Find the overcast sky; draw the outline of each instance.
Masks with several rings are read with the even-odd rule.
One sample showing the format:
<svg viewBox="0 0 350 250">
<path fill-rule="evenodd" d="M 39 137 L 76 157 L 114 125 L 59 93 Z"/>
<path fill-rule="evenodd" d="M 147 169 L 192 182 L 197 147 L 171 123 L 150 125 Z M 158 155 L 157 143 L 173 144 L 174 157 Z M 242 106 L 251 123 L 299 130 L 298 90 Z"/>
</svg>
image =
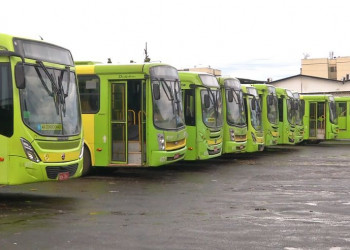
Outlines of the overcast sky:
<svg viewBox="0 0 350 250">
<path fill-rule="evenodd" d="M 312 58 L 324 58 L 329 56 L 329 52 L 333 51 L 335 56 L 350 56 L 350 1 L 346 0 L 216 0 L 129 0 L 125 1 L 109 0 L 86 0 L 82 1 L 66 0 L 55 1 L 41 0 L 18 0 L 1 2 L 0 32 L 37 39 L 41 36 L 44 40 L 70 49 L 75 60 L 89 60 L 106 62 L 109 57 L 115 63 L 123 63 L 131 61 L 143 62 L 145 43 L 148 42 L 148 53 L 152 61 L 159 61 L 170 64 L 178 68 L 209 66 L 222 70 L 223 75 L 262 80 L 269 78 L 276 80 L 300 73 L 301 59 L 307 54 Z"/>
</svg>

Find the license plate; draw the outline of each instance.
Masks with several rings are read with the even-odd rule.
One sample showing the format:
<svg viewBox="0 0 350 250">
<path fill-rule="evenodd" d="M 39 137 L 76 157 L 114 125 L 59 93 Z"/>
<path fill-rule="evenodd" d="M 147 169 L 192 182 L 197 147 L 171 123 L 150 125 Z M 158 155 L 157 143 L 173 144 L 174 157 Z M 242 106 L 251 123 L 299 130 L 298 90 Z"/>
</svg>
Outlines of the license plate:
<svg viewBox="0 0 350 250">
<path fill-rule="evenodd" d="M 174 157 L 174 159 L 178 159 L 180 156 L 180 154 L 175 154 Z"/>
<path fill-rule="evenodd" d="M 69 179 L 69 172 L 62 172 L 58 174 L 58 179 L 59 181 L 63 181 Z"/>
</svg>

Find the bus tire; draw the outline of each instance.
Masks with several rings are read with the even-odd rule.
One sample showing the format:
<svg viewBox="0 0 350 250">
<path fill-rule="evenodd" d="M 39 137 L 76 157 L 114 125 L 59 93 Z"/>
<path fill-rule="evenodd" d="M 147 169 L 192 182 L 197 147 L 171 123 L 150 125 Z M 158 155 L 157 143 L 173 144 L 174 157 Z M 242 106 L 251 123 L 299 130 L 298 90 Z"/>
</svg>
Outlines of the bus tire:
<svg viewBox="0 0 350 250">
<path fill-rule="evenodd" d="M 87 146 L 84 145 L 83 161 L 83 165 L 82 176 L 84 176 L 88 175 L 91 171 L 92 166 L 91 165 L 91 155 L 89 150 Z"/>
</svg>

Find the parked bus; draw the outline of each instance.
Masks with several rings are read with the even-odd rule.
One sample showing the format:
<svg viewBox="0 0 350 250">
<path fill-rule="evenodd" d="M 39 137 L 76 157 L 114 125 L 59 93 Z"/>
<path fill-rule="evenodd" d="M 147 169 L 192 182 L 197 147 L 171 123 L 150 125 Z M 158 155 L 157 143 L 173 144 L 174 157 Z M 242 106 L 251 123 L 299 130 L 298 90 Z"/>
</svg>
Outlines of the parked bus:
<svg viewBox="0 0 350 250">
<path fill-rule="evenodd" d="M 70 51 L 50 43 L 0 34 L 0 112 L 1 116 L 0 127 L 0 184 L 9 185 L 52 180 L 62 180 L 80 176 L 82 171 L 83 143 L 79 97 L 77 87 L 74 62 Z"/>
<path fill-rule="evenodd" d="M 222 128 L 223 124 L 222 107 L 222 100 L 220 87 L 216 78 L 212 74 L 184 71 L 179 73 L 181 81 L 181 86 L 183 93 L 184 115 L 188 135 L 187 142 L 187 147 L 188 149 L 185 156 L 185 160 L 202 160 L 220 156 L 222 151 Z"/>
<path fill-rule="evenodd" d="M 242 84 L 242 88 L 244 95 L 245 104 L 245 108 L 247 123 L 247 139 L 246 152 L 250 152 L 263 151 L 264 149 L 264 133 L 262 117 L 262 110 L 260 104 L 260 99 L 257 90 L 253 86 Z"/>
<path fill-rule="evenodd" d="M 278 88 L 277 86 L 276 91 L 278 99 L 279 119 L 279 137 L 278 144 L 295 144 L 295 126 L 294 103 L 294 97 L 291 91 L 283 88 Z"/>
<path fill-rule="evenodd" d="M 295 126 L 295 131 L 294 140 L 295 144 L 297 144 L 303 141 L 304 135 L 304 131 L 303 118 L 304 114 L 305 104 L 304 100 L 301 100 L 298 92 L 293 92 L 294 102 L 294 106 Z"/>
<path fill-rule="evenodd" d="M 318 143 L 324 140 L 329 140 L 336 139 L 339 132 L 339 129 L 337 123 L 337 118 L 335 101 L 333 95 L 301 95 L 301 99 L 305 101 L 305 111 L 303 119 L 304 125 L 305 127 L 304 140 L 314 143 Z"/>
<path fill-rule="evenodd" d="M 264 136 L 265 146 L 277 145 L 278 141 L 279 133 L 278 128 L 279 122 L 278 101 L 275 87 L 271 85 L 265 84 L 252 84 L 257 89 L 260 99 L 260 105 L 262 109 L 262 118 L 263 122 Z"/>
<path fill-rule="evenodd" d="M 110 64 L 101 64 L 90 62 L 76 62 L 83 117 L 83 124 L 85 132 L 84 174 L 88 173 L 92 167 L 104 166 L 108 167 L 127 166 L 158 166 L 175 162 L 184 158 L 186 150 L 186 133 L 182 105 L 182 93 L 177 69 L 169 65 L 158 63 L 116 65 Z"/>
<path fill-rule="evenodd" d="M 242 91 L 240 82 L 237 78 L 229 77 L 219 77 L 218 81 L 221 87 L 223 99 L 223 148 L 222 153 L 238 153 L 245 152 L 247 140 L 247 129 L 246 116 L 244 106 L 243 92 Z"/>
<path fill-rule="evenodd" d="M 350 111 L 349 113 L 350 107 L 350 96 L 343 96 L 339 97 L 334 97 L 335 99 L 336 106 L 336 110 L 338 122 L 339 132 L 337 136 L 337 139 L 350 139 Z"/>
</svg>

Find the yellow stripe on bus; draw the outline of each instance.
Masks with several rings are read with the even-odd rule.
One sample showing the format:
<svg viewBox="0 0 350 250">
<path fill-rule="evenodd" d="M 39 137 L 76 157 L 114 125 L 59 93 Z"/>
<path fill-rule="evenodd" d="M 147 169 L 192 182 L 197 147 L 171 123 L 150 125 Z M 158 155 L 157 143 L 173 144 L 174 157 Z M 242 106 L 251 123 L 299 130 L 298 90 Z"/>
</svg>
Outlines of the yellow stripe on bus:
<svg viewBox="0 0 350 250">
<path fill-rule="evenodd" d="M 208 143 L 208 145 L 213 145 L 218 144 L 222 142 L 222 138 L 218 138 L 220 139 L 211 139 L 207 141 Z"/>
<path fill-rule="evenodd" d="M 76 74 L 84 74 L 86 75 L 91 74 L 95 74 L 95 65 L 86 65 L 82 66 L 76 66 Z"/>
<path fill-rule="evenodd" d="M 184 147 L 186 144 L 186 140 L 184 137 L 184 139 L 174 142 L 166 142 L 166 150 L 173 150 Z"/>
<path fill-rule="evenodd" d="M 39 156 L 43 162 L 64 162 L 77 160 L 79 158 L 80 150 L 77 150 L 77 151 L 61 153 L 51 153 L 53 152 L 47 153 L 43 153 L 39 154 Z"/>
</svg>

